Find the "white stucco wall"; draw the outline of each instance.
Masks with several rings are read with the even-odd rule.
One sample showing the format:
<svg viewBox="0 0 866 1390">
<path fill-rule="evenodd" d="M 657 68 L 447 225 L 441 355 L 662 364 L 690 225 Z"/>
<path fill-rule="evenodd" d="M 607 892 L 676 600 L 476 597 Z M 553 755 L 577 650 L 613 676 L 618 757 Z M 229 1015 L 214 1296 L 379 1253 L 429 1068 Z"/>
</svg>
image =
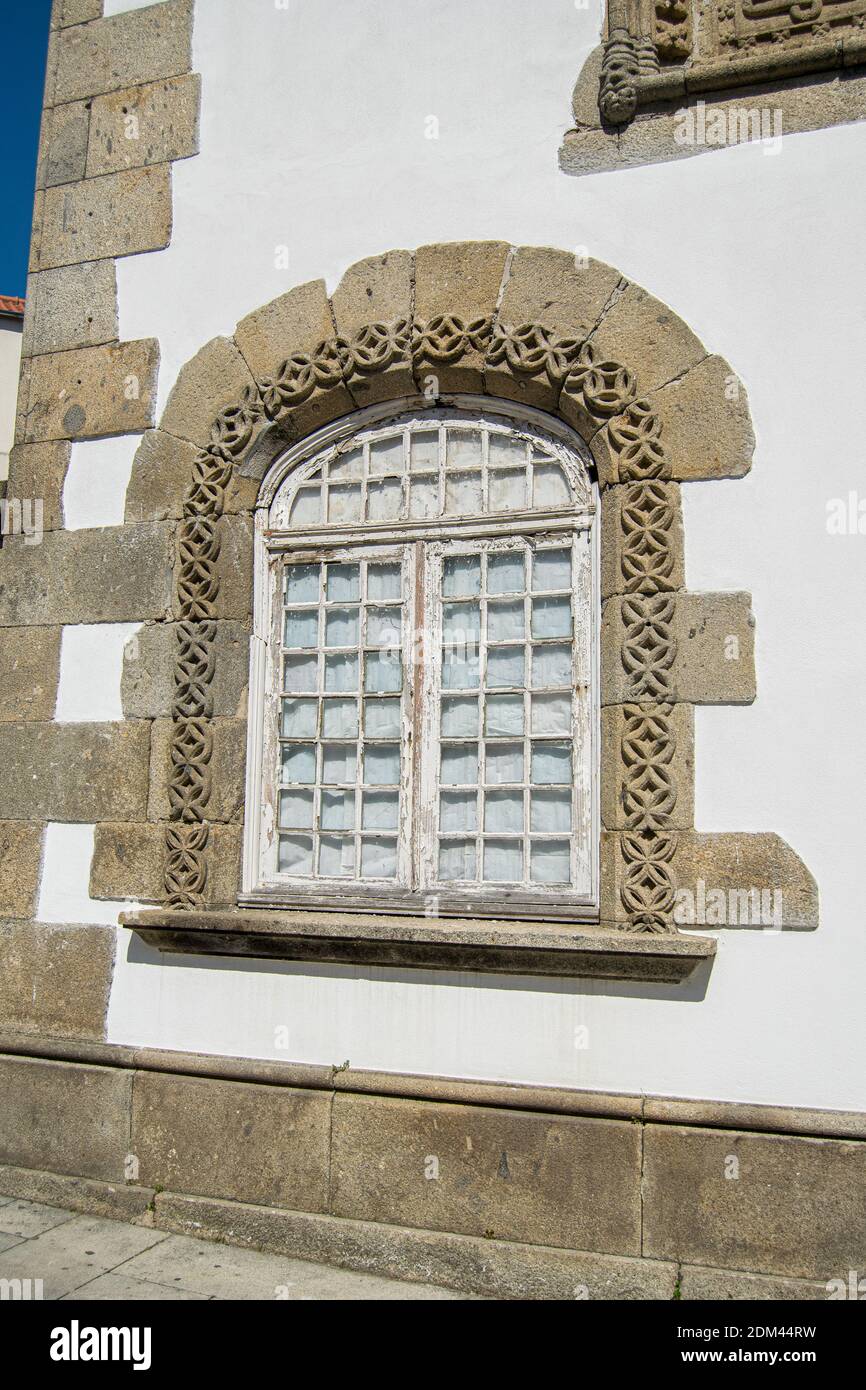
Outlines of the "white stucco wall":
<svg viewBox="0 0 866 1390">
<path fill-rule="evenodd" d="M 8 478 L 9 455 L 14 441 L 18 383 L 22 340 L 22 320 L 0 315 L 0 483 Z"/>
<path fill-rule="evenodd" d="M 121 336 L 159 338 L 161 405 L 181 365 L 208 339 L 296 283 L 323 276 L 332 289 L 348 265 L 375 252 L 437 240 L 487 238 L 588 249 L 670 304 L 713 350 L 727 357 L 747 385 L 758 438 L 753 474 L 744 481 L 684 486 L 689 588 L 751 590 L 757 622 L 758 700 L 751 708 L 700 709 L 697 718 L 697 826 L 706 830 L 776 830 L 796 849 L 819 881 L 823 917 L 817 934 L 723 933 L 709 982 L 669 988 L 159 957 L 121 931 L 108 1025 L 111 1040 L 294 1060 L 596 1088 L 827 1107 L 865 1108 L 866 952 L 861 903 L 863 746 L 861 693 L 866 686 L 866 647 L 860 635 L 866 536 L 828 536 L 825 504 L 860 487 L 866 407 L 858 379 L 866 354 L 862 285 L 866 124 L 788 137 L 774 156 L 750 145 L 675 163 L 577 179 L 559 173 L 556 152 L 570 120 L 570 89 L 600 29 L 598 0 L 585 10 L 571 0 L 289 0 L 197 0 L 194 67 L 203 74 L 202 154 L 174 166 L 174 232 L 170 250 L 119 262 Z M 287 246 L 290 270 L 275 269 L 275 250 Z M 439 118 L 439 140 L 424 138 L 429 115 Z"/>
</svg>

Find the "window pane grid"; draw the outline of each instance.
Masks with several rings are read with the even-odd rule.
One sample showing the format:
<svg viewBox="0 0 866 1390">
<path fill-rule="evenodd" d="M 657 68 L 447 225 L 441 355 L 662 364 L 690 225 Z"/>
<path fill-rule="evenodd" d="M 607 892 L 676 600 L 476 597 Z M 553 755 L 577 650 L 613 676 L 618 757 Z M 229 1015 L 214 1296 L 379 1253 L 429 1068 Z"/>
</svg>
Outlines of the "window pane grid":
<svg viewBox="0 0 866 1390">
<path fill-rule="evenodd" d="M 370 431 L 350 447 L 332 451 L 299 483 L 290 507 L 290 526 L 346 526 L 537 510 L 573 505 L 575 498 L 569 476 L 555 449 L 519 436 L 492 422 L 450 423 L 384 427 Z"/>
<path fill-rule="evenodd" d="M 572 555 L 570 545 L 535 547 L 525 544 L 503 548 L 483 545 L 443 556 L 439 585 L 442 610 L 442 689 L 440 695 L 440 778 L 437 875 L 441 881 L 515 885 L 571 884 L 575 876 L 573 834 L 575 823 Z"/>
<path fill-rule="evenodd" d="M 403 666 L 404 605 L 401 561 L 372 559 L 284 565 L 282 632 L 283 689 L 280 728 L 280 782 L 278 802 L 278 872 L 294 877 L 396 879 L 402 774 L 400 735 L 405 684 Z M 358 459 L 346 466 L 360 471 L 367 466 Z M 315 630 L 318 652 L 308 651 Z"/>
</svg>

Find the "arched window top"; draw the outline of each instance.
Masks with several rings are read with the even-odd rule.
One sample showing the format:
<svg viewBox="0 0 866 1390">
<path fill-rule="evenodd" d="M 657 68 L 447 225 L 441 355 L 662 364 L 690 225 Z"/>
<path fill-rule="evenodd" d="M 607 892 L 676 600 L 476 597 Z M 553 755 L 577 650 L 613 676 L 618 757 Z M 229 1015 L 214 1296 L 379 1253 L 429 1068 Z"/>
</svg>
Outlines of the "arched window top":
<svg viewBox="0 0 866 1390">
<path fill-rule="evenodd" d="M 592 510 L 592 488 L 585 461 L 577 446 L 541 428 L 502 414 L 466 408 L 415 413 L 373 424 L 319 447 L 312 456 L 290 468 L 276 490 L 270 513 L 270 527 L 276 530 L 309 531 L 461 521 L 473 518 L 537 517 Z"/>
</svg>

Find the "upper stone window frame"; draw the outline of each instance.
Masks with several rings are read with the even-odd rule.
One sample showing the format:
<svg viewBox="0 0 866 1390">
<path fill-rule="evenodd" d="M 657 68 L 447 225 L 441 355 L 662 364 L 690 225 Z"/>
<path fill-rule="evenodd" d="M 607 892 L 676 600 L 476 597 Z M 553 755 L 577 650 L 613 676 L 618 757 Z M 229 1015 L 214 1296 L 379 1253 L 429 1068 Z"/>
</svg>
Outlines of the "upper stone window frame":
<svg viewBox="0 0 866 1390">
<path fill-rule="evenodd" d="M 411 915 L 441 914 L 598 922 L 600 907 L 600 574 L 600 504 L 592 454 L 573 429 L 544 412 L 522 404 L 465 394 L 425 406 L 415 397 L 386 402 L 343 417 L 285 450 L 272 465 L 261 486 L 254 521 L 254 594 L 243 865 L 240 906 L 396 912 Z M 575 697 L 579 749 L 574 761 L 576 791 L 572 832 L 580 865 L 574 887 L 493 888 L 483 883 L 475 890 L 415 880 L 411 888 L 366 887 L 358 877 L 323 884 L 316 876 L 290 882 L 273 870 L 278 790 L 276 776 L 276 689 L 274 655 L 278 580 L 287 556 L 333 554 L 421 542 L 427 551 L 473 541 L 501 547 L 517 535 L 545 539 L 586 536 L 585 605 L 575 616 L 575 649 L 585 650 L 588 669 L 587 691 Z M 335 530 L 332 524 L 289 527 L 289 514 L 293 499 L 326 458 L 346 451 L 356 437 L 402 425 L 424 430 L 448 420 L 504 428 L 511 433 L 546 442 L 566 468 L 576 502 L 564 506 L 382 523 L 360 521 Z M 430 862 L 429 826 L 422 837 L 413 826 L 412 874 L 419 872 L 418 856 Z M 430 792 L 430 768 L 420 775 Z"/>
</svg>

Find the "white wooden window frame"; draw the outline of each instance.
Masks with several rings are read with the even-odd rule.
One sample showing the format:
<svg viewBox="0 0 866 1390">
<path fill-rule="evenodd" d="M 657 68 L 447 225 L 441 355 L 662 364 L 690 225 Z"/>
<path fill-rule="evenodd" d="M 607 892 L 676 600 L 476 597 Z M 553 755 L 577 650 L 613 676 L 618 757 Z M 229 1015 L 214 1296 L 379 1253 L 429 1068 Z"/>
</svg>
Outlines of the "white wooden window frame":
<svg viewBox="0 0 866 1390">
<path fill-rule="evenodd" d="M 445 409 L 421 410 L 414 401 L 373 407 L 325 428 L 279 457 L 263 483 L 255 519 L 255 588 L 251 667 L 242 904 L 317 910 L 359 910 L 426 915 L 598 920 L 599 907 L 599 560 L 597 492 L 589 474 L 587 449 L 568 428 L 538 411 L 464 396 Z M 587 685 L 577 715 L 574 769 L 574 815 L 579 817 L 579 835 L 572 832 L 575 855 L 580 859 L 580 889 L 548 885 L 497 888 L 494 884 L 452 884 L 436 881 L 433 807 L 438 804 L 438 765 L 434 766 L 434 745 L 438 735 L 439 700 L 433 698 L 434 662 L 415 660 L 413 630 L 424 632 L 426 651 L 438 651 L 440 611 L 432 574 L 444 553 L 483 542 L 498 549 L 518 540 L 544 546 L 569 542 L 584 558 L 572 578 L 578 679 Z M 278 676 L 283 573 L 286 562 L 359 558 L 392 559 L 401 553 L 408 557 L 409 586 L 403 597 L 410 621 L 403 624 L 405 736 L 412 742 L 405 763 L 398 856 L 407 885 L 348 878 L 288 877 L 275 872 L 280 686 Z M 290 499 L 327 452 L 378 426 L 384 430 L 398 423 L 423 429 L 448 421 L 505 426 L 532 439 L 551 441 L 585 502 L 552 510 L 416 521 L 315 526 L 293 532 L 287 522 Z M 405 708 L 407 696 L 437 716 L 414 720 Z"/>
</svg>

